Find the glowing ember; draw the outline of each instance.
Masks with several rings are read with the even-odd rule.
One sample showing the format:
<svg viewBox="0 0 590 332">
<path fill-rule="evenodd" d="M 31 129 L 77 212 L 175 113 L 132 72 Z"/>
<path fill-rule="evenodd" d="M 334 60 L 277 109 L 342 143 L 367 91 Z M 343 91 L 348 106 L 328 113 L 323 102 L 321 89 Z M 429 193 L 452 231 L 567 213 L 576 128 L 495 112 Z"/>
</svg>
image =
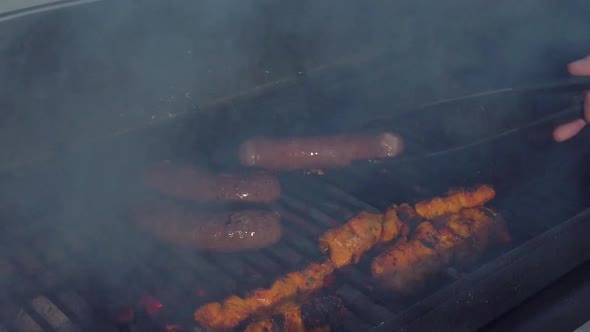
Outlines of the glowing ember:
<svg viewBox="0 0 590 332">
<path fill-rule="evenodd" d="M 141 298 L 140 303 L 148 314 L 153 315 L 159 311 L 163 306 L 159 301 L 152 297 L 148 295 L 146 295 Z"/>
<path fill-rule="evenodd" d="M 201 297 L 205 297 L 206 295 L 206 293 L 204 289 L 201 288 L 197 290 L 197 295 Z"/>
</svg>

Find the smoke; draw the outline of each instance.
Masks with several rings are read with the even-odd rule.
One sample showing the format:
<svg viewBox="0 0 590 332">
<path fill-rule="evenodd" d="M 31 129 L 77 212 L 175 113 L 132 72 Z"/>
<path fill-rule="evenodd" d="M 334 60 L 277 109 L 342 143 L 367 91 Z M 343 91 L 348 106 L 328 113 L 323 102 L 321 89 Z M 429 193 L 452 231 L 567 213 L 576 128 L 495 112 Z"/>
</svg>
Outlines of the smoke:
<svg viewBox="0 0 590 332">
<path fill-rule="evenodd" d="M 346 1 L 230 1 L 128 1 L 106 1 L 6 22 L 0 49 L 4 51 L 6 61 L 2 64 L 4 116 L 2 138 L 25 131 L 35 133 L 30 141 L 16 147 L 5 147 L 19 157 L 68 144 L 73 140 L 83 142 L 164 119 L 174 119 L 177 114 L 195 110 L 215 99 L 235 94 L 259 85 L 287 77 L 297 77 L 315 67 L 358 54 L 377 53 L 381 49 L 389 51 L 388 58 L 378 70 L 385 78 L 389 95 L 400 107 L 482 90 L 528 84 L 565 76 L 566 63 L 589 52 L 588 41 L 588 10 L 583 1 L 570 1 L 566 4 L 552 0 L 520 2 L 501 1 L 489 4 L 456 0 L 442 4 L 419 4 L 409 1 L 375 4 Z M 356 95 L 371 99 L 374 86 L 356 84 Z M 370 112 L 391 112 L 393 106 L 381 105 Z M 376 74 L 362 71 L 354 74 L 360 80 Z M 2 159 L 14 159 L 4 151 Z"/>
<path fill-rule="evenodd" d="M 183 1 L 123 0 L 105 1 L 5 22 L 0 25 L 0 108 L 0 168 L 5 169 L 57 156 L 53 169 L 60 172 L 43 181 L 30 180 L 26 186 L 36 199 L 20 198 L 23 210 L 49 199 L 54 202 L 55 244 L 84 235 L 91 247 L 82 261 L 91 269 L 106 274 L 115 267 L 126 271 L 151 260 L 154 249 L 149 241 L 130 237 L 130 226 L 124 223 L 125 205 L 136 196 L 138 175 L 148 159 L 164 156 L 173 157 L 192 152 L 196 128 L 213 135 L 205 148 L 211 149 L 250 133 L 321 132 L 357 127 L 375 117 L 393 115 L 420 104 L 479 91 L 541 83 L 566 76 L 565 63 L 590 53 L 590 9 L 586 0 L 498 1 L 408 1 L 380 2 L 344 0 L 306 1 L 239 0 Z M 206 120 L 188 125 L 179 119 L 184 112 L 198 113 L 209 102 L 285 78 L 303 77 L 310 69 L 361 54 L 378 54 L 383 50 L 387 55 L 378 66 L 344 67 L 331 78 L 304 83 L 298 89 L 280 93 L 266 105 L 223 104 L 237 113 L 222 127 L 209 127 Z M 166 120 L 169 125 L 143 134 L 124 136 L 105 145 L 93 144 L 103 138 Z M 134 252 L 125 256 L 109 248 L 112 243 Z M 83 152 L 73 155 L 63 153 L 74 148 Z M 11 197 L 8 188 L 1 197 Z M 134 263 L 120 257 L 135 258 Z"/>
</svg>

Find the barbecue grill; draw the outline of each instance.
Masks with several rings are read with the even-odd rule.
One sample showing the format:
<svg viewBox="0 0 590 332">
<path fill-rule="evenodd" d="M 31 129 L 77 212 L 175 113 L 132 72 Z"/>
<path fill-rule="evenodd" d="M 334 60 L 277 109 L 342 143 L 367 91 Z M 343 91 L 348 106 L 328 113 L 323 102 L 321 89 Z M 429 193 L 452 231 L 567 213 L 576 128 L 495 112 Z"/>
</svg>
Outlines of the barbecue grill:
<svg viewBox="0 0 590 332">
<path fill-rule="evenodd" d="M 348 314 L 330 322 L 335 331 L 477 331 L 590 258 L 587 170 L 590 160 L 587 146 L 589 131 L 564 144 L 553 143 L 550 134 L 555 125 L 581 115 L 582 92 L 590 88 L 587 80 L 566 80 L 532 87 L 495 90 L 392 111 L 383 105 L 396 105 L 396 99 L 386 87 L 397 79 L 395 72 L 384 70 L 389 54 L 355 60 L 353 65 L 327 67 L 309 74 L 305 79 L 286 80 L 231 99 L 224 99 L 169 121 L 134 127 L 93 141 L 63 146 L 52 158 L 7 170 L 2 177 L 0 212 L 2 219 L 0 266 L 0 331 L 174 331 L 199 330 L 191 315 L 199 305 L 268 285 L 281 276 L 322 258 L 316 241 L 323 232 L 342 224 L 361 211 L 383 211 L 393 203 L 415 202 L 442 194 L 451 188 L 486 183 L 493 185 L 498 195 L 489 205 L 502 214 L 514 239 L 510 246 L 488 251 L 477 263 L 445 271 L 423 291 L 408 298 L 385 293 L 376 288 L 366 260 L 335 272 L 335 278 L 322 292 L 342 298 Z M 143 194 L 138 174 L 155 160 L 171 159 L 197 163 L 213 169 L 234 170 L 237 166 L 236 148 L 245 139 L 258 135 L 281 136 L 343 133 L 359 131 L 392 130 L 404 136 L 407 153 L 395 159 L 357 162 L 346 168 L 326 171 L 324 175 L 291 172 L 278 175 L 284 190 L 280 200 L 271 207 L 281 213 L 286 234 L 277 245 L 250 252 L 221 254 L 182 249 L 160 242 L 139 231 L 128 221 L 127 206 Z M 364 116 L 336 118 L 335 113 L 358 114 L 367 109 L 377 110 Z"/>
<path fill-rule="evenodd" d="M 64 201 L 80 208 L 74 215 L 63 215 L 63 207 L 50 206 L 8 223 L 2 236 L 5 249 L 3 257 L 4 309 L 3 321 L 22 330 L 89 330 L 104 322 L 129 324 L 138 331 L 161 328 L 168 324 L 191 326 L 192 311 L 205 302 L 269 284 L 278 277 L 320 257 L 316 242 L 323 231 L 341 224 L 361 210 L 382 210 L 392 202 L 415 201 L 444 192 L 446 188 L 486 182 L 495 185 L 498 195 L 492 206 L 504 214 L 515 240 L 513 247 L 491 253 L 477 265 L 463 271 L 461 276 L 450 274 L 418 299 L 400 299 L 375 293 L 366 265 L 360 264 L 337 273 L 335 291 L 344 301 L 350 314 L 341 327 L 345 330 L 403 328 L 407 330 L 472 330 L 489 321 L 586 260 L 589 246 L 585 240 L 588 214 L 585 210 L 586 187 L 579 176 L 588 156 L 582 153 L 585 136 L 564 145 L 551 144 L 548 133 L 552 125 L 579 112 L 581 92 L 587 85 L 574 83 L 522 91 L 505 91 L 455 100 L 426 107 L 419 113 L 428 117 L 405 116 L 401 119 L 381 120 L 379 126 L 393 126 L 409 130 L 407 141 L 422 146 L 398 160 L 357 164 L 349 169 L 331 172 L 323 176 L 292 174 L 280 176 L 286 192 L 275 207 L 284 218 L 286 237 L 275 246 L 255 252 L 238 254 L 207 254 L 177 249 L 155 242 L 126 223 L 123 212 L 125 197 L 130 197 L 134 187 L 127 184 L 100 184 L 115 168 L 122 178 L 128 178 L 140 165 L 127 163 L 123 156 L 129 147 L 117 140 L 90 153 L 81 151 L 74 157 L 76 168 L 86 170 L 76 176 L 83 184 L 98 189 L 84 197 L 64 197 Z M 460 144 L 465 139 L 460 122 L 465 114 L 485 118 L 494 126 L 489 133 L 468 133 L 469 145 Z M 530 113 L 520 121 L 531 124 L 524 126 L 511 118 L 510 123 L 504 121 L 515 108 Z M 438 115 L 448 121 L 449 127 L 434 128 Z M 210 160 L 226 165 L 225 156 L 215 155 Z M 233 128 L 230 118 L 221 121 L 229 131 Z M 79 167 L 96 163 L 106 167 L 93 168 Z M 218 111 L 230 117 L 235 110 Z M 442 139 L 446 139 L 444 150 L 439 147 Z M 155 140 L 153 131 L 144 133 Z M 53 186 L 60 184 L 57 174 Z M 15 181 L 21 188 L 24 180 Z M 362 127 L 375 127 L 371 122 Z M 80 218 L 87 221 L 82 227 Z"/>
</svg>

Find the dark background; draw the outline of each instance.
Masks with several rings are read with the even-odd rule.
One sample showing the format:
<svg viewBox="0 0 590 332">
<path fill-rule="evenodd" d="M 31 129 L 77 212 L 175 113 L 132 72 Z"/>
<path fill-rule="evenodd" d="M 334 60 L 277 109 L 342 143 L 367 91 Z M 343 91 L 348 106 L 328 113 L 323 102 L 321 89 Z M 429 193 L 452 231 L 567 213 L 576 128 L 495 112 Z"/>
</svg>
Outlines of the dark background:
<svg viewBox="0 0 590 332">
<path fill-rule="evenodd" d="M 291 77 L 304 77 L 311 69 L 346 59 L 351 61 L 388 51 L 387 57 L 380 67 L 366 70 L 366 76 L 384 69 L 400 78 L 386 87 L 400 104 L 383 106 L 380 112 L 395 112 L 406 106 L 492 89 L 530 85 L 566 77 L 566 63 L 590 53 L 590 7 L 585 0 L 486 1 L 478 0 L 367 2 L 346 0 L 298 1 L 242 0 L 190 1 L 121 0 L 101 2 L 23 18 L 0 24 L 0 49 L 3 60 L 0 64 L 0 165 L 3 170 L 49 158 L 73 144 L 81 145 L 137 127 L 174 119 L 184 112 L 198 110 L 212 101 L 246 91 L 260 85 Z M 355 92 L 363 95 L 362 87 Z"/>
</svg>

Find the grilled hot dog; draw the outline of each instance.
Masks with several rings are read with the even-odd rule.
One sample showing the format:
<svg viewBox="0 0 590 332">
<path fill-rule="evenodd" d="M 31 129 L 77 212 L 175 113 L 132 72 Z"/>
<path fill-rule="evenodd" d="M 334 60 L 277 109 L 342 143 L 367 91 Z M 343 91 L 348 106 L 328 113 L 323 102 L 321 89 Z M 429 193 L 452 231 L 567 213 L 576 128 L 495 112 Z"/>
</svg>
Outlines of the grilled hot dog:
<svg viewBox="0 0 590 332">
<path fill-rule="evenodd" d="M 403 150 L 403 140 L 399 135 L 388 132 L 374 135 L 366 134 L 345 135 L 321 137 L 293 138 L 270 139 L 258 138 L 246 141 L 241 145 L 239 154 L 241 165 L 251 167 L 256 167 L 271 170 L 285 170 L 333 168 L 348 166 L 353 160 L 360 160 L 390 158 L 399 155 Z"/>
<path fill-rule="evenodd" d="M 275 176 L 268 174 L 214 174 L 202 169 L 184 164 L 180 164 L 167 161 L 162 161 L 147 170 L 144 175 L 144 182 L 146 186 L 157 191 L 180 198 L 197 201 L 212 202 L 216 201 L 254 203 L 269 203 L 277 199 L 280 195 L 281 189 L 279 181 Z"/>
<path fill-rule="evenodd" d="M 275 212 L 258 209 L 252 209 L 229 212 L 195 212 L 172 203 L 160 201 L 151 201 L 135 209 L 133 217 L 135 223 L 142 229 L 152 234 L 157 238 L 183 247 L 203 249 L 222 252 L 230 252 L 262 248 L 278 242 L 282 236 L 282 227 L 279 214 Z"/>
</svg>

